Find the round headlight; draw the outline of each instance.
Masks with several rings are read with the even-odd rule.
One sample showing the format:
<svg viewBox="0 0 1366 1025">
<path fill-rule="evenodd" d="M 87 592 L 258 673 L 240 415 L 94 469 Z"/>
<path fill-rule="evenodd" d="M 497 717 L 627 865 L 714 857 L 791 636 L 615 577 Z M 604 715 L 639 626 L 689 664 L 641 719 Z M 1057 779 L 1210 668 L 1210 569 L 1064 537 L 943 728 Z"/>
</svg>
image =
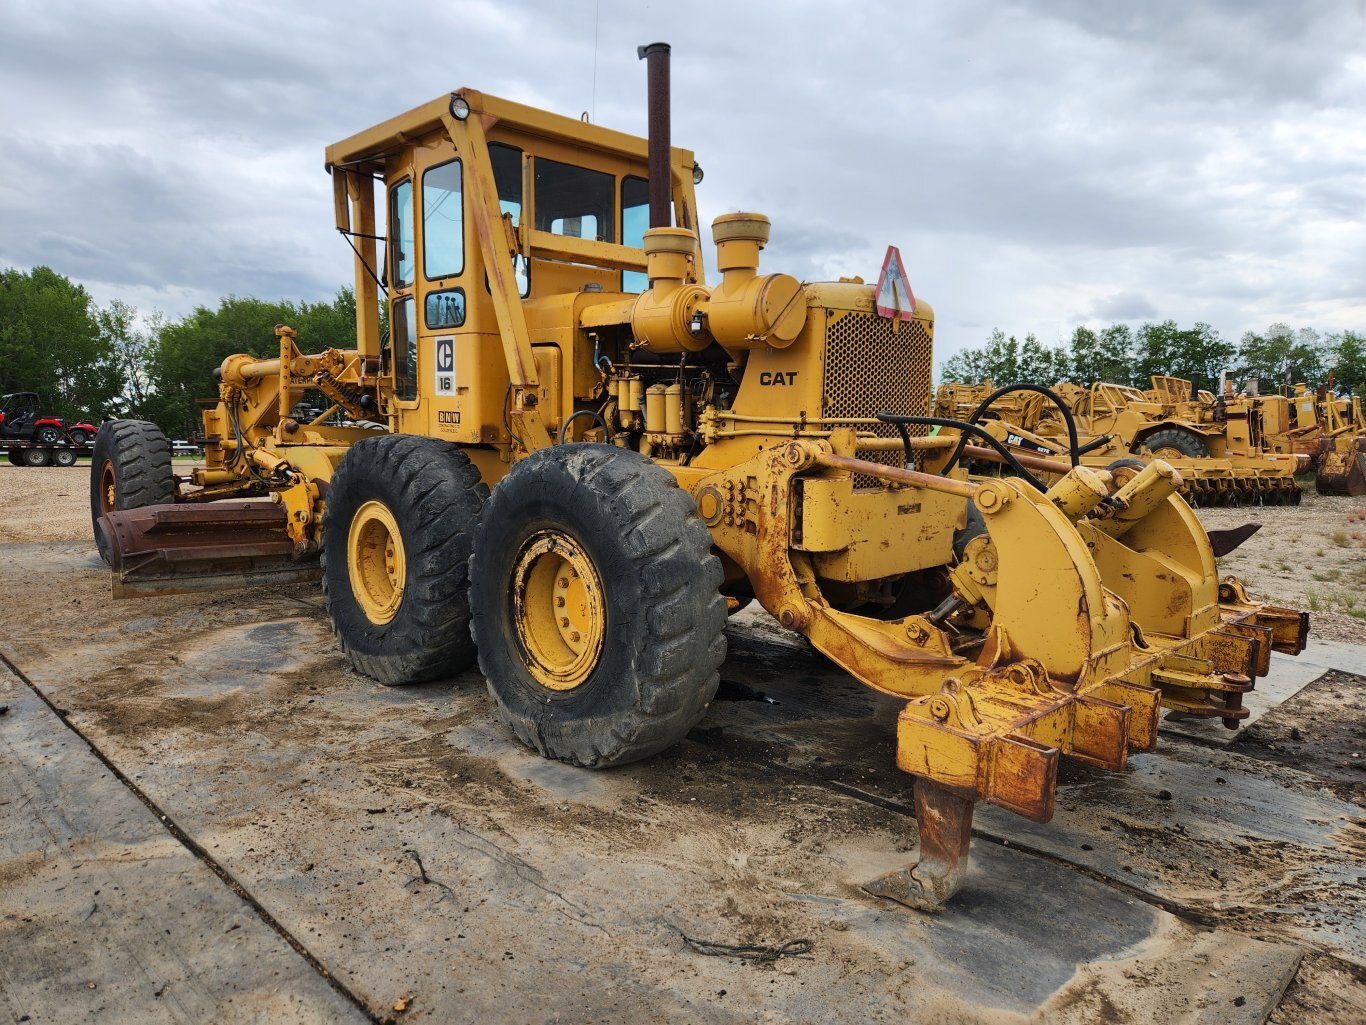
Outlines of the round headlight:
<svg viewBox="0 0 1366 1025">
<path fill-rule="evenodd" d="M 452 95 L 450 102 L 450 113 L 456 120 L 463 121 L 469 117 L 470 113 L 470 108 L 469 104 L 463 97 L 456 95 Z"/>
<path fill-rule="evenodd" d="M 695 185 L 699 184 L 703 181 L 704 175 L 703 170 L 699 164 L 695 162 L 692 169 L 692 177 Z"/>
</svg>

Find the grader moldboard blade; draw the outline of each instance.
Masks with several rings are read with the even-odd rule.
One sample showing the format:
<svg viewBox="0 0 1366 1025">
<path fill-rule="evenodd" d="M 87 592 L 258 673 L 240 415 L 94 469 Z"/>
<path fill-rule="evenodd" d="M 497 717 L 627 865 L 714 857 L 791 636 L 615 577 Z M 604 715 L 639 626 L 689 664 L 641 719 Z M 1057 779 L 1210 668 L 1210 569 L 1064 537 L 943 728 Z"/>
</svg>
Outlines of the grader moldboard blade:
<svg viewBox="0 0 1366 1025">
<path fill-rule="evenodd" d="M 321 567 L 313 553 L 299 551 L 287 532 L 285 507 L 269 500 L 251 499 L 199 504 L 156 505 L 103 515 L 97 523 L 110 553 L 114 596 L 159 595 L 319 580 Z"/>
</svg>

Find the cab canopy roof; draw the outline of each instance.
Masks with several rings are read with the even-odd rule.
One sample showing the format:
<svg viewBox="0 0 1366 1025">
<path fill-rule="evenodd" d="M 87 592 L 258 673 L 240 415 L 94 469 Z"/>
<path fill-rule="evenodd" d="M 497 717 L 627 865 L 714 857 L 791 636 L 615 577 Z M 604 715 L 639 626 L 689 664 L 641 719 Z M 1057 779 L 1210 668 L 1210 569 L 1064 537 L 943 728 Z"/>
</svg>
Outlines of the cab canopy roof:
<svg viewBox="0 0 1366 1025">
<path fill-rule="evenodd" d="M 487 131 L 497 127 L 528 136 L 545 138 L 642 161 L 647 160 L 648 148 L 646 139 L 467 89 L 460 89 L 439 97 L 327 147 L 325 165 L 382 174 L 386 157 L 433 133 L 444 132 L 443 117 L 449 115 L 452 102 L 458 97 L 468 104 L 471 118 L 482 117 Z M 673 146 L 671 160 L 674 167 L 691 167 L 695 155 L 690 151 Z"/>
</svg>

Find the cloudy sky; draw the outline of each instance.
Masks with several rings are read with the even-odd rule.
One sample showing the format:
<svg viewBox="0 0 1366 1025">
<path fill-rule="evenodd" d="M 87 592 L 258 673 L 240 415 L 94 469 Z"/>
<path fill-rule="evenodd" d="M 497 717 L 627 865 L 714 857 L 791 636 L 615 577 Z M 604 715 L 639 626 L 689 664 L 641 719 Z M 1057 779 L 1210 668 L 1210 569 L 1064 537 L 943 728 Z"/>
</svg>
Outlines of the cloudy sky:
<svg viewBox="0 0 1366 1025">
<path fill-rule="evenodd" d="M 1366 0 L 1102 0 L 779 2 L 620 0 L 409 0 L 408 4 L 267 2 L 0 0 L 0 266 L 48 265 L 84 283 L 101 303 L 115 297 L 176 316 L 228 294 L 320 299 L 351 279 L 349 251 L 331 228 L 330 185 L 321 165 L 324 145 L 462 85 L 643 135 L 645 69 L 634 46 L 661 38 L 674 44 L 674 142 L 695 149 L 707 175 L 698 195 L 704 222 L 731 209 L 759 209 L 775 222 L 765 266 L 810 279 L 876 275 L 887 243 L 900 245 L 915 292 L 936 306 L 940 360 L 998 327 L 1058 342 L 1078 325 L 1165 318 L 1208 321 L 1229 338 L 1279 319 L 1324 330 L 1366 329 Z"/>
</svg>

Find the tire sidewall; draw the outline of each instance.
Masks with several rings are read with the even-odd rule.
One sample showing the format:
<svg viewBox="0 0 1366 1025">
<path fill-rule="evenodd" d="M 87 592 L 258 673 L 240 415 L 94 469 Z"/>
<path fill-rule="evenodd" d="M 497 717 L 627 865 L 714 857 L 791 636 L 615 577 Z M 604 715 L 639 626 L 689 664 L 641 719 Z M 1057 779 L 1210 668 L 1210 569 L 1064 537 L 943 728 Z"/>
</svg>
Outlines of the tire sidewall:
<svg viewBox="0 0 1366 1025">
<path fill-rule="evenodd" d="M 96 435 L 91 455 L 90 497 L 92 528 L 100 555 L 107 563 L 110 558 L 106 543 L 96 525 L 103 514 L 100 492 L 103 466 L 107 463 L 113 468 L 115 486 L 115 501 L 112 512 L 149 505 L 173 503 L 175 494 L 175 480 L 169 455 L 169 444 L 158 427 L 150 422 L 130 420 L 113 420 L 103 425 Z M 128 491 L 131 486 L 135 491 L 140 481 L 144 490 L 151 484 L 156 484 L 154 501 L 130 503 Z M 137 438 L 137 446 L 130 459 L 125 461 L 116 435 L 124 433 Z M 151 451 L 158 441 L 166 444 L 165 455 Z"/>
<path fill-rule="evenodd" d="M 351 526 L 357 511 L 368 501 L 378 501 L 388 509 L 397 523 L 406 561 L 411 560 L 417 549 L 408 518 L 403 513 L 400 489 L 393 477 L 354 479 L 350 475 L 343 477 L 340 487 L 328 489 L 327 528 L 324 535 L 325 561 L 330 612 L 338 633 L 346 639 L 349 648 L 363 655 L 380 656 L 400 654 L 398 647 L 400 637 L 406 636 L 413 627 L 411 622 L 413 603 L 406 591 L 393 618 L 383 624 L 374 624 L 364 612 L 357 599 L 351 582 L 348 552 Z M 412 576 L 411 564 L 404 566 L 408 577 Z"/>
<path fill-rule="evenodd" d="M 605 529 L 617 519 L 610 508 L 615 497 L 580 487 L 577 478 L 560 461 L 545 459 L 541 467 L 528 466 L 518 477 L 537 475 L 536 498 L 522 504 L 524 478 L 511 487 L 507 478 L 495 489 L 480 532 L 471 587 L 471 603 L 484 629 L 494 631 L 503 643 L 485 644 L 480 649 L 487 676 L 500 681 L 499 696 L 513 715 L 535 718 L 546 705 L 556 706 L 555 719 L 562 723 L 607 716 L 634 708 L 640 701 L 635 660 L 649 629 L 642 612 L 643 594 L 638 567 L 624 539 Z M 513 572 L 521 551 L 531 538 L 548 529 L 567 534 L 581 545 L 597 573 L 606 608 L 602 657 L 582 685 L 563 692 L 547 688 L 533 677 L 521 655 L 522 647 L 514 621 Z M 522 506 L 517 516 L 503 515 L 500 507 L 510 499 Z"/>
</svg>

